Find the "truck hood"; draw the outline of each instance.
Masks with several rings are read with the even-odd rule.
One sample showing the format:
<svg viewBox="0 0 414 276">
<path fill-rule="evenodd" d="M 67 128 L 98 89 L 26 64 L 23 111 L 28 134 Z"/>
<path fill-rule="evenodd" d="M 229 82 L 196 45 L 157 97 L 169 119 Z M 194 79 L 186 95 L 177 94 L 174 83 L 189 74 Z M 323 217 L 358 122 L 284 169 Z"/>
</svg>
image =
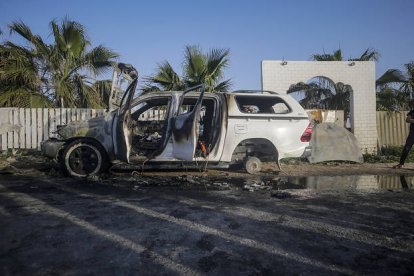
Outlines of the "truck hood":
<svg viewBox="0 0 414 276">
<path fill-rule="evenodd" d="M 58 129 L 57 133 L 64 139 L 68 139 L 72 137 L 90 137 L 94 138 L 98 140 L 106 140 L 105 137 L 111 137 L 112 129 L 112 121 L 113 113 L 110 113 L 105 116 L 101 116 L 93 118 L 88 120 L 71 122 L 64 126 Z"/>
</svg>

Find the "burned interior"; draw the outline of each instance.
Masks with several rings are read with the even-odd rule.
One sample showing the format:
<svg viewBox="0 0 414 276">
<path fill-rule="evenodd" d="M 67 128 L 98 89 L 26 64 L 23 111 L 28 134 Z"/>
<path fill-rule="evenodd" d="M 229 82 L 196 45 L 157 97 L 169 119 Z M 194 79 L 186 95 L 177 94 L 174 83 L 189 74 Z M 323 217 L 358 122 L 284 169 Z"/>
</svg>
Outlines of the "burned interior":
<svg viewBox="0 0 414 276">
<path fill-rule="evenodd" d="M 196 151 L 196 157 L 198 156 L 207 157 L 217 140 L 219 132 L 219 124 L 221 116 L 220 115 L 221 113 L 217 111 L 218 107 L 216 99 L 210 98 L 204 98 L 201 105 L 201 110 L 199 119 L 198 124 L 198 135 Z M 198 98 L 192 97 L 186 97 L 183 102 L 181 107 L 182 111 L 189 110 L 186 112 L 190 112 L 193 108 Z"/>
<path fill-rule="evenodd" d="M 140 103 L 133 108 L 131 116 L 132 128 L 132 155 L 143 156 L 152 156 L 156 155 L 165 147 L 168 140 L 168 135 L 167 131 L 168 127 L 168 120 L 170 108 L 171 97 L 156 97 Z"/>
<path fill-rule="evenodd" d="M 171 134 L 170 119 L 173 115 L 174 111 L 171 103 L 172 97 L 166 96 L 164 97 L 155 97 L 139 103 L 132 108 L 131 120 L 132 134 L 132 152 L 131 157 L 136 160 L 145 159 L 151 159 L 160 154 L 171 141 Z M 198 135 L 196 152 L 196 156 L 206 157 L 207 156 L 217 140 L 220 129 L 218 126 L 221 119 L 221 113 L 218 111 L 219 107 L 215 98 L 204 98 L 201 105 L 201 110 L 198 121 Z M 197 102 L 197 96 L 186 96 L 183 100 L 177 113 L 181 115 L 192 112 Z"/>
</svg>

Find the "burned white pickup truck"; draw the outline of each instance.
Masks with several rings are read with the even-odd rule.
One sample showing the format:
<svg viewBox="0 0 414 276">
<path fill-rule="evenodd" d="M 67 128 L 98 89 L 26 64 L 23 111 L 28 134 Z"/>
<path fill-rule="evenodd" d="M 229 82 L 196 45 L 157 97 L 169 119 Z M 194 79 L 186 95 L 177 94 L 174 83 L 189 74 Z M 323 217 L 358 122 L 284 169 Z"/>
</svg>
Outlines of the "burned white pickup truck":
<svg viewBox="0 0 414 276">
<path fill-rule="evenodd" d="M 249 174 L 261 171 L 261 161 L 274 161 L 278 163 L 280 159 L 287 157 L 301 157 L 309 143 L 311 132 L 308 116 L 304 109 L 289 95 L 266 91 L 237 91 L 229 93 L 206 93 L 202 84 L 182 92 L 150 92 L 134 98 L 138 77 L 137 71 L 131 66 L 119 64 L 114 73 L 109 110 L 105 116 L 97 117 L 86 121 L 72 122 L 58 129 L 59 138 L 48 140 L 42 143 L 42 151 L 44 155 L 57 159 L 67 174 L 80 177 L 97 174 L 106 170 L 112 165 L 121 163 L 144 169 L 178 169 L 202 166 L 225 168 L 232 164 L 242 164 Z"/>
</svg>

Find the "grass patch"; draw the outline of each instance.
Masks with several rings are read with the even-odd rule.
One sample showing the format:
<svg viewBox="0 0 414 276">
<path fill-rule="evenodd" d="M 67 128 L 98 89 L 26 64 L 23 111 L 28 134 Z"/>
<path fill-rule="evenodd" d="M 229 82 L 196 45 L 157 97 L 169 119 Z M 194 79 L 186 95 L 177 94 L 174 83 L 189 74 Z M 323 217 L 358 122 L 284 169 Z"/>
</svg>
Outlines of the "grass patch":
<svg viewBox="0 0 414 276">
<path fill-rule="evenodd" d="M 363 154 L 365 164 L 366 163 L 392 163 L 399 162 L 403 146 L 388 146 L 386 147 L 382 147 L 377 154 Z M 410 151 L 410 152 L 406 160 L 406 162 L 414 162 L 414 151 Z"/>
</svg>

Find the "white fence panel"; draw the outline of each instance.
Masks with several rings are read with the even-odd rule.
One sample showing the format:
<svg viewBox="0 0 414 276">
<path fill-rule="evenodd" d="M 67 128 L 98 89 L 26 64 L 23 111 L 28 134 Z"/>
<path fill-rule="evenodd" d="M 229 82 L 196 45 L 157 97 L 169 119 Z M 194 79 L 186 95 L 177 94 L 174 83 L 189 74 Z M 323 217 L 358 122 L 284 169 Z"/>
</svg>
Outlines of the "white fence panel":
<svg viewBox="0 0 414 276">
<path fill-rule="evenodd" d="M 104 109 L 73 109 L 65 108 L 61 109 L 23 108 L 0 108 L 0 151 L 6 151 L 10 149 L 40 149 L 40 143 L 43 141 L 56 136 L 55 132 L 58 125 L 65 124 L 72 121 L 87 119 L 106 114 Z"/>
<path fill-rule="evenodd" d="M 10 149 L 40 149 L 40 142 L 56 136 L 55 132 L 58 125 L 78 120 L 84 120 L 103 115 L 107 112 L 103 109 L 72 109 L 66 108 L 62 109 L 20 108 L 0 108 L 0 151 L 6 151 Z M 377 112 L 377 124 L 379 140 L 379 145 L 400 145 L 404 143 L 409 124 L 405 124 L 405 113 L 404 112 L 391 115 L 385 112 Z M 334 122 L 342 126 L 344 126 L 343 111 L 330 111 L 308 110 L 310 119 L 317 120 L 323 122 Z M 166 110 L 149 110 L 140 115 L 140 120 L 162 120 L 165 116 Z"/>
</svg>

